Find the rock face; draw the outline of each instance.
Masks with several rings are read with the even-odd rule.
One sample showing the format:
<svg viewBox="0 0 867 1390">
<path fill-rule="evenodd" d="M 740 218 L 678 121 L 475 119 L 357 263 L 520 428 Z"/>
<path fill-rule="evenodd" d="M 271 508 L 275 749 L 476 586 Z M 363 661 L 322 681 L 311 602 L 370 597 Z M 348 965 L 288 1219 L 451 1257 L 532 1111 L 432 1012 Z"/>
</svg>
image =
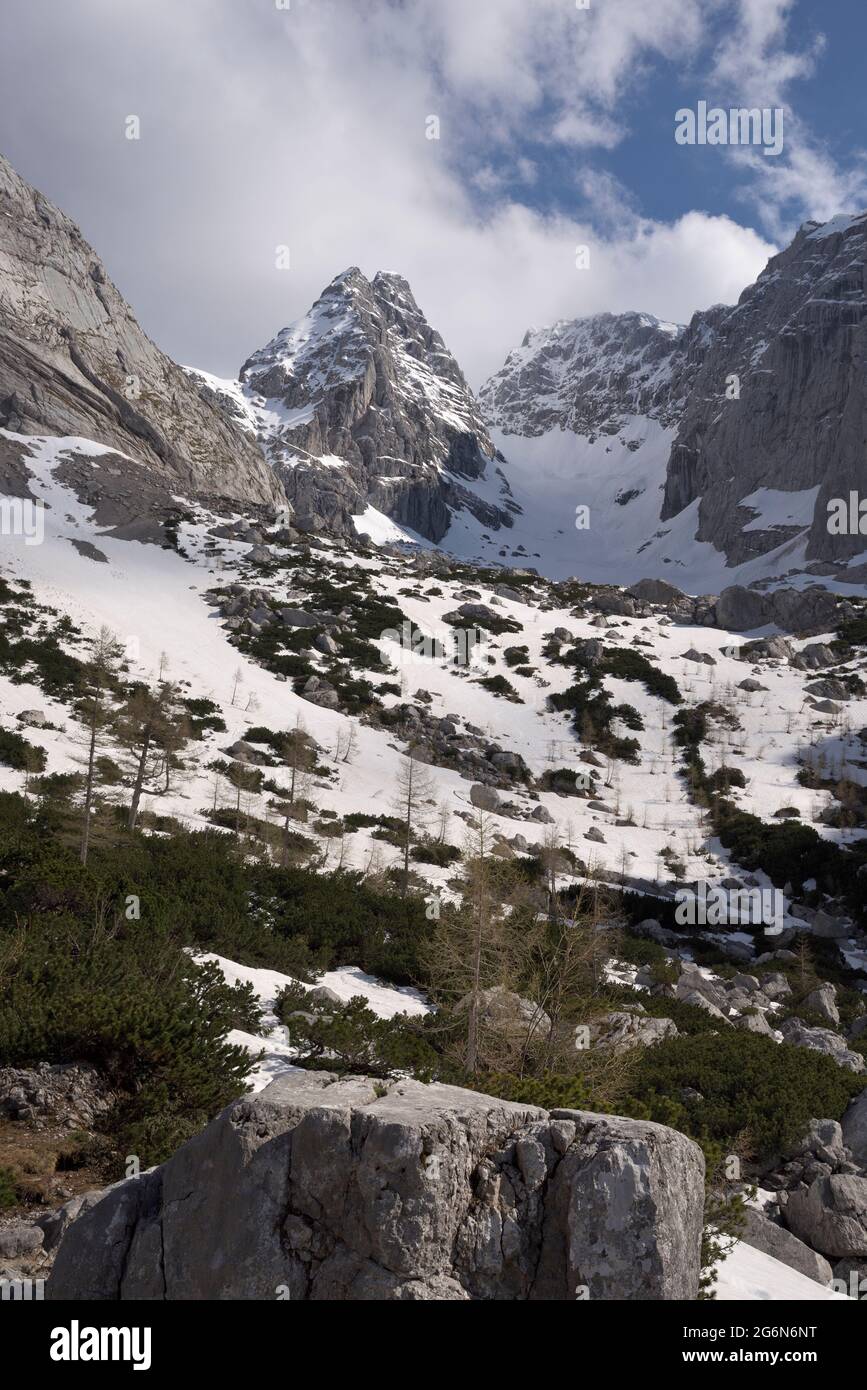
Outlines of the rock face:
<svg viewBox="0 0 867 1390">
<path fill-rule="evenodd" d="M 683 364 L 672 386 L 686 403 L 669 458 L 662 518 L 669 519 L 700 498 L 698 536 L 723 550 L 732 564 L 762 554 L 806 531 L 808 560 L 843 560 L 863 550 L 863 538 L 829 535 L 827 500 L 845 497 L 863 481 L 864 376 L 860 366 L 867 337 L 865 269 L 867 262 L 867 213 L 857 218 L 839 217 L 824 225 L 805 223 L 789 247 L 774 258 L 733 309 L 718 307 L 694 316 L 682 340 Z M 768 489 L 790 494 L 778 507 L 767 495 Z M 738 394 L 726 395 L 727 382 L 738 377 Z"/>
<path fill-rule="evenodd" d="M 148 339 L 97 257 L 73 222 L 28 184 L 0 156 L 0 426 L 18 434 L 80 436 L 113 448 L 147 466 L 150 474 L 191 495 L 217 496 L 268 505 L 280 501 L 282 490 L 252 441 L 227 422 L 225 415 L 202 396 L 196 383 Z"/>
<path fill-rule="evenodd" d="M 286 328 L 242 365 L 239 383 L 210 383 L 234 419 L 245 419 L 285 486 L 296 512 L 295 524 L 302 530 L 327 530 L 354 537 L 352 519 L 370 506 L 430 540 L 439 541 L 448 530 L 453 512 L 465 508 L 493 531 L 512 524 L 513 502 L 476 402 L 454 358 L 418 308 L 406 279 L 380 272 L 370 281 L 355 267 L 335 278 L 304 318 Z M 497 470 L 502 504 L 492 504 L 473 491 L 472 484 Z"/>
<path fill-rule="evenodd" d="M 704 1162 L 696 1144 L 659 1125 L 569 1111 L 548 1112 L 449 1087 L 401 1081 L 380 1096 L 371 1080 L 300 1071 L 280 1078 L 254 1099 L 237 1101 L 160 1168 L 111 1188 L 66 1231 L 47 1290 L 48 1299 L 273 1299 L 361 1301 L 469 1300 L 693 1299 L 698 1291 Z"/>
</svg>

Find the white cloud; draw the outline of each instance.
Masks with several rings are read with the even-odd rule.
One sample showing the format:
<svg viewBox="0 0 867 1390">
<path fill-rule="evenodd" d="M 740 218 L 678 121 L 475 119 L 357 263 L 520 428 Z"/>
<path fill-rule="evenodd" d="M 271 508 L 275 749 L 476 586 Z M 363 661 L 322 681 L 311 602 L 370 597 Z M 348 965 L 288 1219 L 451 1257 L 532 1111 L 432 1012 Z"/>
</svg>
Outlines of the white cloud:
<svg viewBox="0 0 867 1390">
<path fill-rule="evenodd" d="M 475 385 L 498 366 L 529 323 L 606 309 L 638 308 L 679 319 L 712 301 L 735 298 L 773 249 L 752 231 L 723 218 L 692 212 L 669 226 L 640 218 L 613 180 L 596 178 L 593 226 L 516 203 L 514 189 L 523 181 L 529 200 L 538 176 L 532 141 L 564 140 L 591 116 L 603 132 L 618 126 L 618 96 L 658 54 L 694 56 L 713 6 L 694 0 L 623 0 L 582 11 L 561 0 L 365 0 L 294 0 L 290 11 L 218 0 L 152 0 L 144 7 L 85 0 L 57 8 L 48 27 L 28 0 L 6 0 L 6 28 L 16 34 L 16 52 L 0 94 L 0 113 L 12 162 L 78 219 L 148 329 L 175 357 L 226 374 L 311 302 L 336 273 L 351 264 L 403 272 Z M 123 139 L 123 119 L 132 112 L 142 117 L 141 141 Z M 591 244 L 591 270 L 575 270 L 575 246 Z M 275 247 L 290 246 L 292 270 L 275 269 Z M 426 140 L 426 120 L 433 113 L 441 120 L 441 140 Z"/>
<path fill-rule="evenodd" d="M 867 159 L 861 151 L 851 154 L 849 167 L 841 168 L 826 144 L 816 139 L 798 113 L 791 95 L 792 85 L 814 75 L 827 44 L 823 35 L 818 32 L 806 48 L 795 52 L 789 45 L 789 25 L 796 8 L 796 0 L 738 0 L 736 21 L 716 50 L 710 79 L 725 100 L 741 105 L 784 108 L 784 146 L 782 157 L 767 158 L 748 148 L 732 148 L 728 157 L 747 174 L 740 195 L 757 208 L 763 228 L 778 242 L 787 242 L 796 226 L 808 216 L 823 221 L 840 211 L 867 206 Z"/>
</svg>

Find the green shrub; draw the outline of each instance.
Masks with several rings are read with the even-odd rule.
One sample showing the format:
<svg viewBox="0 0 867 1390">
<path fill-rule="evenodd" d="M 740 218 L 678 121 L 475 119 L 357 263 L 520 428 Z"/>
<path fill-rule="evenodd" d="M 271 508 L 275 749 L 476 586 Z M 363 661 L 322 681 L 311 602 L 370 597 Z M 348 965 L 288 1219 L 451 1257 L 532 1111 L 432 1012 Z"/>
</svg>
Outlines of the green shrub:
<svg viewBox="0 0 867 1390">
<path fill-rule="evenodd" d="M 457 847 L 450 844 L 434 842 L 426 842 L 413 847 L 410 856 L 414 861 L 428 863 L 442 867 L 447 867 L 461 858 L 461 850 Z"/>
<path fill-rule="evenodd" d="M 0 763 L 14 769 L 30 772 L 43 772 L 47 764 L 47 758 L 44 750 L 14 731 L 0 729 Z"/>
<path fill-rule="evenodd" d="M 746 1134 L 757 1158 L 767 1159 L 780 1153 L 806 1133 L 812 1116 L 839 1119 L 852 1096 L 863 1089 L 863 1079 L 841 1068 L 830 1057 L 739 1030 L 729 1029 L 668 1039 L 644 1052 L 629 1085 L 628 1112 L 676 1127 L 697 1139 L 731 1146 Z M 698 1091 L 704 1099 L 691 1106 L 680 1098 L 686 1087 Z"/>
<path fill-rule="evenodd" d="M 388 1078 L 399 1072 L 409 1072 L 417 1078 L 427 1080 L 435 1073 L 439 1063 L 437 1054 L 423 1036 L 423 1022 L 403 1014 L 389 1019 L 378 1018 L 362 996 L 354 997 L 344 1005 L 322 1010 L 311 1019 L 305 1016 L 305 1002 L 298 991 L 290 988 L 277 1001 L 277 1014 L 289 1031 L 293 1047 L 298 1048 L 300 1065 Z"/>
</svg>

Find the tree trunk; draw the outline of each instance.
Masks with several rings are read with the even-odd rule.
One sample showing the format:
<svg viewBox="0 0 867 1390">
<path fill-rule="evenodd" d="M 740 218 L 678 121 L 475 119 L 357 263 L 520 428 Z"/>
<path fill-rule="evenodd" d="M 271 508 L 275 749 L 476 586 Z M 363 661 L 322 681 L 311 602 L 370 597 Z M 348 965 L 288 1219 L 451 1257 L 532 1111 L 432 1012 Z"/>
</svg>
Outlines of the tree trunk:
<svg viewBox="0 0 867 1390">
<path fill-rule="evenodd" d="M 402 895 L 406 897 L 408 890 L 408 883 L 413 797 L 413 778 L 414 762 L 410 754 L 408 773 L 406 813 L 404 831 L 404 862 Z"/>
<path fill-rule="evenodd" d="M 97 729 L 97 711 L 95 707 L 90 727 L 88 767 L 86 778 L 86 787 L 83 816 L 82 834 L 80 852 L 80 862 L 85 866 L 88 854 L 91 810 L 92 803 Z"/>
<path fill-rule="evenodd" d="M 136 776 L 128 821 L 128 831 L 134 831 L 136 823 L 143 786 L 147 757 L 150 745 L 151 731 L 149 724 L 143 731 L 143 741 L 141 753 L 137 769 Z"/>
</svg>

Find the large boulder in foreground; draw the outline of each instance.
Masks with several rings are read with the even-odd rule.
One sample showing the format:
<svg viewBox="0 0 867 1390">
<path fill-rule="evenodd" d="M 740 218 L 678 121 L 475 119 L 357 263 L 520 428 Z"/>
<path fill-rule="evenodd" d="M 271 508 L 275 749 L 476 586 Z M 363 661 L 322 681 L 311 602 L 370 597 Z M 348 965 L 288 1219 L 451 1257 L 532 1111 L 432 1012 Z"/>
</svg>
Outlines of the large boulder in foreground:
<svg viewBox="0 0 867 1390">
<path fill-rule="evenodd" d="M 836 1174 L 831 1176 L 816 1178 L 810 1186 L 790 1192 L 786 1207 L 786 1221 L 792 1232 L 814 1249 L 831 1258 L 867 1256 L 867 1178 Z"/>
<path fill-rule="evenodd" d="M 159 1169 L 115 1185 L 66 1231 L 46 1291 L 48 1299 L 114 1299 L 474 1300 L 693 1299 L 698 1294 L 704 1165 L 700 1149 L 684 1136 L 661 1125 L 575 1111 L 546 1111 L 443 1085 L 404 1081 L 389 1083 L 298 1070 L 280 1077 L 257 1096 L 236 1101 Z"/>
</svg>

